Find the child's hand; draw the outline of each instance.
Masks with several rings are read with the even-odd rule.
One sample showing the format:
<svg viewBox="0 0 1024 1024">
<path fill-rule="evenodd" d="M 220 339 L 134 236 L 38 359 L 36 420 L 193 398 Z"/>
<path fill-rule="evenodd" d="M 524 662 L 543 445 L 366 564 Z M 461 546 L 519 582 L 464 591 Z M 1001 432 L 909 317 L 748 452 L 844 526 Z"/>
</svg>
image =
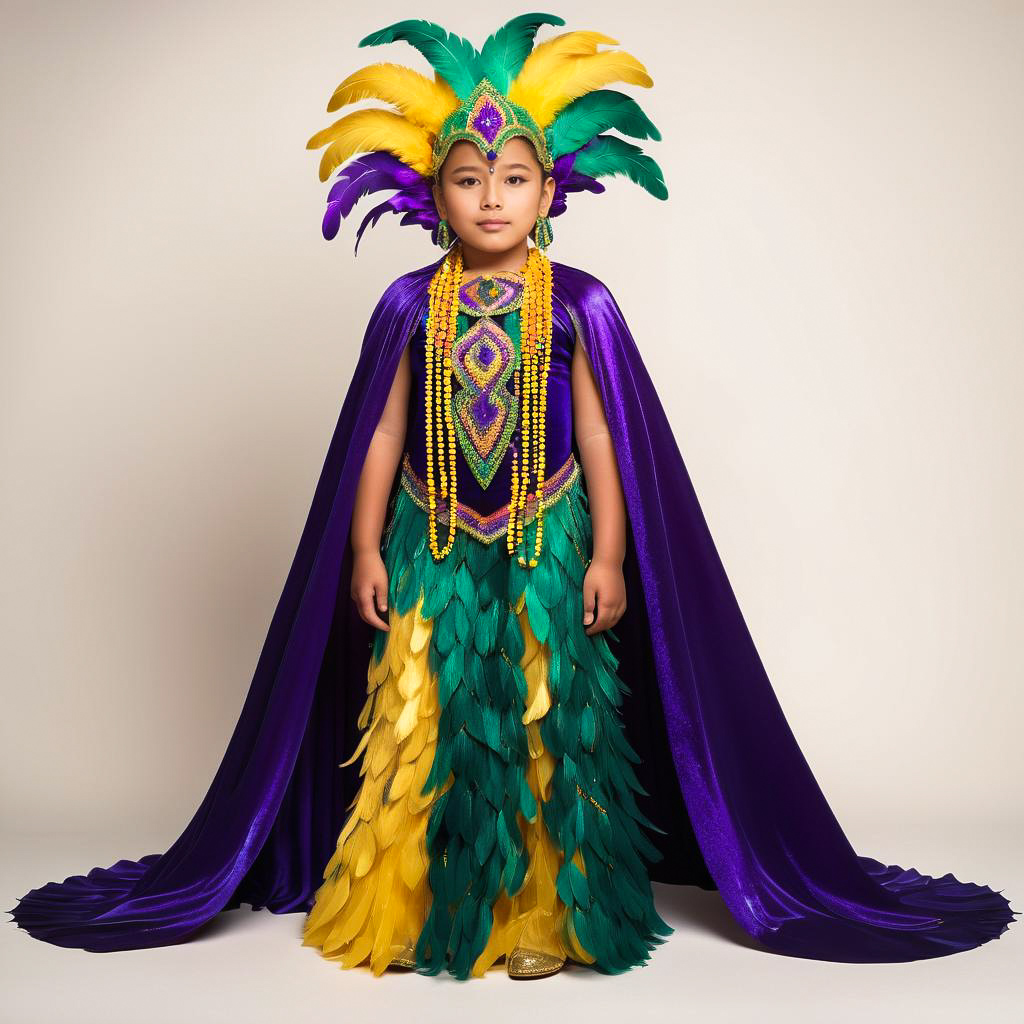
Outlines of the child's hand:
<svg viewBox="0 0 1024 1024">
<path fill-rule="evenodd" d="M 369 624 L 385 631 L 389 631 L 389 623 L 378 614 L 378 609 L 386 615 L 389 584 L 387 571 L 379 552 L 371 550 L 355 553 L 351 581 L 351 596 L 362 619 Z"/>
<path fill-rule="evenodd" d="M 626 609 L 626 585 L 620 565 L 594 560 L 585 573 L 583 584 L 583 600 L 584 612 L 583 621 L 587 635 L 592 635 L 615 625 Z M 594 619 L 595 601 L 597 606 L 597 617 Z"/>
</svg>

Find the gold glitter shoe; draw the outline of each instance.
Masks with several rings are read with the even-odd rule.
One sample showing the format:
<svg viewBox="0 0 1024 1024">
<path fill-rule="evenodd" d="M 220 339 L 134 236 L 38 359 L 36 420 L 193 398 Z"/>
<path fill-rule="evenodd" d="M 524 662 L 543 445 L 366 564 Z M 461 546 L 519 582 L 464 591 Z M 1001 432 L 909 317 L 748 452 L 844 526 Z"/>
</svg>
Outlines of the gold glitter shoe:
<svg viewBox="0 0 1024 1024">
<path fill-rule="evenodd" d="M 547 976 L 558 972 L 565 965 L 565 959 L 548 953 L 526 947 L 517 946 L 509 956 L 507 960 L 507 973 L 510 978 L 534 978 Z"/>
<path fill-rule="evenodd" d="M 415 956 L 415 949 L 413 945 L 409 944 L 397 955 L 390 962 L 389 967 L 394 967 L 414 969 L 417 967 Z"/>
</svg>

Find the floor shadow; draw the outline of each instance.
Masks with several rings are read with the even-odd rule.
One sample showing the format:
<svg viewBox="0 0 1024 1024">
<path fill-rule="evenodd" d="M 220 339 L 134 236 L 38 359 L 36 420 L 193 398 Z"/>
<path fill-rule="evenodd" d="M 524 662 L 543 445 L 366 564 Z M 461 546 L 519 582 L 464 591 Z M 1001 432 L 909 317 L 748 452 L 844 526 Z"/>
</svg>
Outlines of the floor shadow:
<svg viewBox="0 0 1024 1024">
<path fill-rule="evenodd" d="M 678 885 L 662 883 L 652 883 L 657 903 L 663 917 L 667 911 L 675 919 L 695 926 L 733 944 L 763 952 L 767 949 L 752 937 L 734 918 L 717 891 L 707 891 L 692 885 Z"/>
</svg>

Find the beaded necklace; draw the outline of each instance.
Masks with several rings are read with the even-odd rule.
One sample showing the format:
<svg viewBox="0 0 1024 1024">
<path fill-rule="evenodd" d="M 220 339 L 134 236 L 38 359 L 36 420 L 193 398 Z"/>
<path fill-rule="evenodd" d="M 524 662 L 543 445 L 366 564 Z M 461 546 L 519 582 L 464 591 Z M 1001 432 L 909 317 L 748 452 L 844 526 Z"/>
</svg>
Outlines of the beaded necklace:
<svg viewBox="0 0 1024 1024">
<path fill-rule="evenodd" d="M 543 534 L 547 384 L 551 356 L 552 322 L 551 308 L 552 274 L 550 262 L 541 250 L 532 246 L 527 255 L 520 321 L 520 358 L 515 370 L 515 391 L 521 396 L 522 454 L 514 448 L 511 486 L 512 494 L 506 537 L 508 552 L 516 555 L 520 566 L 534 568 L 539 562 Z M 456 339 L 460 289 L 463 283 L 463 263 L 461 242 L 455 242 L 430 281 L 426 343 L 425 416 L 429 546 L 434 559 L 440 561 L 451 552 L 455 540 L 457 499 L 456 460 L 456 433 L 452 412 L 452 349 Z M 523 538 L 531 472 L 535 479 L 536 527 L 533 556 L 527 560 L 517 551 Z M 448 538 L 443 548 L 438 546 L 437 525 L 438 489 L 435 484 L 434 461 L 436 453 L 441 497 L 448 510 Z"/>
</svg>

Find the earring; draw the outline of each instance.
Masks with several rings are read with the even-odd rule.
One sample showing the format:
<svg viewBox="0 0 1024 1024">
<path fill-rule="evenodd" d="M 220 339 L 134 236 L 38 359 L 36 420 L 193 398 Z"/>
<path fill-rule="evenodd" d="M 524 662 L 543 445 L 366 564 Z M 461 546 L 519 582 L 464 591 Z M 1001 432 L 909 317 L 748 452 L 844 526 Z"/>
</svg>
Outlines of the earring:
<svg viewBox="0 0 1024 1024">
<path fill-rule="evenodd" d="M 549 216 L 537 216 L 534 231 L 534 236 L 537 246 L 542 250 L 546 249 L 551 243 L 553 239 L 553 231 Z"/>
<path fill-rule="evenodd" d="M 435 240 L 438 245 L 444 249 L 449 249 L 452 243 L 452 238 L 449 226 L 444 218 L 440 218 L 437 230 L 437 235 Z"/>
</svg>

